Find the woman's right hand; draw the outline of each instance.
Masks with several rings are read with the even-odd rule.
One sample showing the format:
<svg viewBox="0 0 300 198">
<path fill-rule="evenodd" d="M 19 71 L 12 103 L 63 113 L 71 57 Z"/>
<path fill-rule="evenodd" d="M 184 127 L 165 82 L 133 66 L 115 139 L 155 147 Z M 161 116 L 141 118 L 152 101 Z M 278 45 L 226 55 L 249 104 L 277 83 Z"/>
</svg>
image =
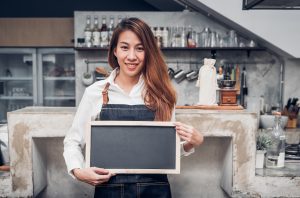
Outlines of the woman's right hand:
<svg viewBox="0 0 300 198">
<path fill-rule="evenodd" d="M 110 179 L 110 177 L 115 175 L 116 174 L 112 173 L 105 169 L 101 168 L 93 167 L 89 167 L 91 168 L 87 168 L 79 169 L 80 168 L 73 169 L 73 174 L 77 179 L 81 181 L 89 184 L 95 186 L 99 185 L 106 182 Z"/>
</svg>

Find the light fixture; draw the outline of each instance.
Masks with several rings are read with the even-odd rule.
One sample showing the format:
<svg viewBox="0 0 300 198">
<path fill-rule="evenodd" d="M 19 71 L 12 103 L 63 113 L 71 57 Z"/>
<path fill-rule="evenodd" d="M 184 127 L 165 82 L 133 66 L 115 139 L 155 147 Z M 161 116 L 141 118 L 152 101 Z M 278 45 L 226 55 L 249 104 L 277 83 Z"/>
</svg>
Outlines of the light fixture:
<svg viewBox="0 0 300 198">
<path fill-rule="evenodd" d="M 300 1 L 298 0 L 243 0 L 243 10 L 256 9 L 270 9 L 287 10 L 296 10 L 300 9 Z"/>
</svg>

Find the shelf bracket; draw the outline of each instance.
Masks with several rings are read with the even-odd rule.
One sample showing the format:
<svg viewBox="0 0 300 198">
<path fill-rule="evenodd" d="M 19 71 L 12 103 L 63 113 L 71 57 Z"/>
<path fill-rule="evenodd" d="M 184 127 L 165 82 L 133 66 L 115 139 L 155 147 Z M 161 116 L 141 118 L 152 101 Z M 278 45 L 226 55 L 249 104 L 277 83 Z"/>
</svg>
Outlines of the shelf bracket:
<svg viewBox="0 0 300 198">
<path fill-rule="evenodd" d="M 252 51 L 248 50 L 247 51 L 247 58 L 251 57 L 250 56 L 250 52 Z"/>
<path fill-rule="evenodd" d="M 216 59 L 216 51 L 217 50 L 213 49 L 211 51 L 211 58 Z"/>
</svg>

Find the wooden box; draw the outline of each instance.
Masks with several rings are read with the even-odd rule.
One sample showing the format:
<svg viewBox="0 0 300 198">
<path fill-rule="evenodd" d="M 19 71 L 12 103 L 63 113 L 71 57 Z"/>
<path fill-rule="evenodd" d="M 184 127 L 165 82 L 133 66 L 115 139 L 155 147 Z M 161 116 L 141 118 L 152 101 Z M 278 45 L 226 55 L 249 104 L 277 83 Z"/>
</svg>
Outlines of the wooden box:
<svg viewBox="0 0 300 198">
<path fill-rule="evenodd" d="M 237 99 L 236 94 L 237 96 L 237 90 L 235 89 L 221 89 L 220 92 L 220 105 L 223 106 L 237 106 Z"/>
</svg>

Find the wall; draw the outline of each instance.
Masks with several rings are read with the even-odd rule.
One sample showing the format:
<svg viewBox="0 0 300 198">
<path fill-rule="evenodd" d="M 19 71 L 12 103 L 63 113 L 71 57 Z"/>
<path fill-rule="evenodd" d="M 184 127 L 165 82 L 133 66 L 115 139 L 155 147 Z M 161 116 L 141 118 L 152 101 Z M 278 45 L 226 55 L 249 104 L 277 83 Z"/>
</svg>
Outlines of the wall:
<svg viewBox="0 0 300 198">
<path fill-rule="evenodd" d="M 256 51 L 250 52 L 249 58 L 246 51 L 217 51 L 217 65 L 218 67 L 223 60 L 235 63 L 239 61 L 241 70 L 244 65 L 248 72 L 248 85 L 249 89 L 248 100 L 248 108 L 252 111 L 258 111 L 258 100 L 261 95 L 265 96 L 267 102 L 271 105 L 278 105 L 279 101 L 279 82 L 280 65 L 277 58 L 265 51 Z M 83 31 L 85 24 L 86 15 L 97 15 L 101 18 L 102 15 L 110 16 L 111 15 L 115 16 L 116 19 L 118 15 L 127 16 L 136 16 L 142 18 L 151 26 L 174 26 L 193 25 L 196 31 L 202 31 L 204 27 L 210 27 L 210 29 L 219 32 L 223 37 L 228 30 L 228 29 L 212 20 L 206 16 L 198 13 L 186 12 L 75 12 L 74 18 L 75 32 L 74 38 L 83 37 Z M 107 55 L 106 51 L 93 51 L 75 51 L 76 77 L 76 102 L 78 106 L 85 87 L 81 82 L 82 73 L 86 71 L 86 65 L 84 62 L 85 59 L 94 60 L 101 60 L 107 63 Z M 198 102 L 198 88 L 195 87 L 196 81 L 192 82 L 184 81 L 179 84 L 174 81 L 173 82 L 178 94 L 178 105 L 195 104 Z M 186 51 L 181 50 L 175 51 L 170 50 L 164 52 L 166 62 L 187 61 L 195 61 L 202 62 L 204 58 L 211 57 L 210 51 Z M 181 69 L 188 71 L 191 69 L 200 68 L 202 63 L 196 65 L 171 63 L 167 65 L 175 69 Z M 110 67 L 105 63 L 98 63 L 96 64 L 91 64 L 89 69 L 92 70 L 98 66 Z M 275 63 L 270 63 L 271 59 L 275 60 Z"/>
<path fill-rule="evenodd" d="M 300 31 L 300 27 L 297 20 L 300 16 L 300 12 L 297 10 L 242 10 L 242 1 L 238 0 L 229 1 L 207 0 L 187 0 L 190 2 L 203 8 L 205 12 L 209 12 L 212 16 L 217 18 L 220 20 L 228 22 L 228 24 L 237 24 L 243 28 L 250 31 L 254 35 L 258 35 L 265 45 L 273 49 L 273 45 L 281 49 L 277 50 L 275 49 L 283 59 L 285 66 L 283 102 L 285 105 L 289 97 L 296 97 L 300 98 L 300 92 L 298 76 L 300 73 L 300 41 L 299 37 Z M 284 52 L 286 52 L 295 57 L 296 58 L 291 58 Z M 266 89 L 267 93 L 270 89 Z"/>
<path fill-rule="evenodd" d="M 284 106 L 287 102 L 288 98 L 295 97 L 299 98 L 300 100 L 300 89 L 299 84 L 300 84 L 299 80 L 300 70 L 300 59 L 285 59 L 285 73 L 284 78 L 285 76 L 284 93 Z M 298 120 L 298 127 L 300 127 L 300 120 Z M 300 119 L 299 115 L 298 118 L 299 119 Z"/>
<path fill-rule="evenodd" d="M 73 45 L 72 41 L 74 33 L 73 22 L 73 18 L 4 18 L 0 19 L 0 46 L 23 47 L 72 47 Z"/>
<path fill-rule="evenodd" d="M 300 30 L 300 26 L 296 24 L 298 24 L 298 20 L 300 17 L 300 12 L 297 10 L 242 10 L 242 2 L 244 1 L 238 0 L 225 1 L 213 0 L 188 0 L 189 2 L 200 3 L 199 6 L 204 5 L 216 12 L 225 19 L 230 20 L 234 23 L 236 23 L 248 30 L 252 32 L 273 45 L 281 49 L 296 58 L 300 58 L 300 42 L 299 38 Z"/>
</svg>

